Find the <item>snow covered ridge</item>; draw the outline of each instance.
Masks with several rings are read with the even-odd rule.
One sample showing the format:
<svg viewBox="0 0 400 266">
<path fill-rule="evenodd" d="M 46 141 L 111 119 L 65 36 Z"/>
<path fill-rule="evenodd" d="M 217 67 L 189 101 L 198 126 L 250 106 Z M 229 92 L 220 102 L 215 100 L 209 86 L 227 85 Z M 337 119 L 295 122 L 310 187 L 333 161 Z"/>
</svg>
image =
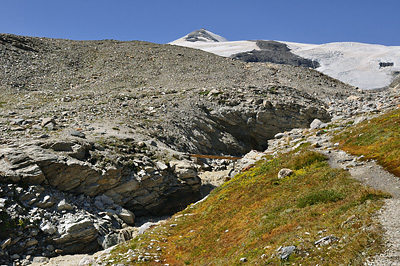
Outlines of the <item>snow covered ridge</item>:
<svg viewBox="0 0 400 266">
<path fill-rule="evenodd" d="M 319 45 L 292 43 L 285 42 L 294 54 L 318 61 L 321 65 L 317 70 L 325 74 L 340 80 L 351 85 L 367 90 L 373 89 L 377 89 L 389 86 L 395 76 L 400 73 L 400 46 L 387 46 L 358 43 L 346 42 L 331 43 Z"/>
<path fill-rule="evenodd" d="M 320 65 L 316 70 L 341 81 L 364 90 L 381 89 L 389 86 L 396 76 L 400 75 L 400 46 L 388 46 L 348 42 L 337 42 L 318 45 L 278 41 L 282 43 L 286 44 L 292 53 L 306 59 L 317 61 Z M 237 54 L 261 50 L 255 41 L 228 41 L 224 38 L 220 36 L 203 29 L 193 32 L 169 44 L 189 47 L 202 50 L 226 57 L 233 57 Z"/>
<path fill-rule="evenodd" d="M 194 43 L 195 42 L 227 42 L 228 40 L 218 35 L 204 29 L 202 29 L 192 32 L 185 36 L 171 43 L 175 43 L 190 42 Z"/>
</svg>

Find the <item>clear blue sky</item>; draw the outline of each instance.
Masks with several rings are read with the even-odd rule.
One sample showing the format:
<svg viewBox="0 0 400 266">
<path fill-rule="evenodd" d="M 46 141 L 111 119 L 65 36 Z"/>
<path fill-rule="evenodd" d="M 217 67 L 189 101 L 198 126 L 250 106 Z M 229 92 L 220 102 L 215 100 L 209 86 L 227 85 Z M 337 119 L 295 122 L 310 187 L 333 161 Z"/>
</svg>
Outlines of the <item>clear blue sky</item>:
<svg viewBox="0 0 400 266">
<path fill-rule="evenodd" d="M 198 29 L 205 28 L 230 40 L 253 40 L 257 39 L 289 41 L 307 43 L 322 43 L 340 41 L 352 41 L 396 46 L 400 46 L 400 0 L 252 0 L 180 0 L 24 0 L 0 0 L 0 33 L 8 33 L 31 36 L 85 40 L 115 39 L 120 40 L 140 40 L 158 43 L 167 43 Z"/>
</svg>

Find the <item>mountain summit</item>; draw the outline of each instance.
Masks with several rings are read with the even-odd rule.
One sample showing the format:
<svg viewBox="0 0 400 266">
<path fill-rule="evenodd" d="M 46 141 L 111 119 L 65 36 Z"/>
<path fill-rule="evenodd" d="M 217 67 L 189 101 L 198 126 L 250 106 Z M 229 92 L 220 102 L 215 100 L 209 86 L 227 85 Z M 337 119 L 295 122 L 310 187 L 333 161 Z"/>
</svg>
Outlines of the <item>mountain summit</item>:
<svg viewBox="0 0 400 266">
<path fill-rule="evenodd" d="M 183 37 L 173 42 L 173 43 L 192 42 L 227 42 L 228 40 L 207 30 L 203 28 L 202 29 L 194 31 Z"/>
</svg>

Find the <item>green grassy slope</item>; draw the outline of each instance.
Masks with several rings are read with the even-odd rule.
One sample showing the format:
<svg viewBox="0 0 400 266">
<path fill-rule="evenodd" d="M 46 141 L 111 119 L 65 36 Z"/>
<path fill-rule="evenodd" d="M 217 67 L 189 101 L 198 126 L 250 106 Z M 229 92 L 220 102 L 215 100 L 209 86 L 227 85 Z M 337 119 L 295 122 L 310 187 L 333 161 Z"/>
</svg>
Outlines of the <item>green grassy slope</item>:
<svg viewBox="0 0 400 266">
<path fill-rule="evenodd" d="M 266 159 L 213 191 L 206 200 L 191 206 L 176 215 L 162 225 L 153 228 L 142 235 L 124 245 L 119 246 L 114 252 L 111 264 L 121 262 L 127 265 L 143 264 L 148 265 L 230 265 L 242 265 L 241 258 L 245 258 L 250 265 L 282 265 L 286 264 L 305 265 L 358 265 L 365 257 L 378 251 L 380 244 L 380 231 L 371 216 L 383 204 L 380 199 L 387 196 L 381 192 L 363 186 L 350 178 L 346 171 L 330 168 L 326 162 L 326 158 L 318 153 L 304 150 L 296 154 L 285 154 L 273 159 Z M 278 247 L 296 246 L 296 250 L 287 261 L 279 258 Z M 276 178 L 281 168 L 291 168 L 295 173 L 282 179 Z M 326 245 L 316 245 L 315 241 L 328 236 L 332 236 L 332 242 Z"/>
<path fill-rule="evenodd" d="M 369 159 L 375 159 L 384 167 L 389 171 L 398 176 L 400 176 L 400 109 L 396 109 L 383 115 L 350 128 L 343 133 L 336 136 L 335 141 L 341 142 L 341 149 L 356 155 L 363 155 Z"/>
</svg>

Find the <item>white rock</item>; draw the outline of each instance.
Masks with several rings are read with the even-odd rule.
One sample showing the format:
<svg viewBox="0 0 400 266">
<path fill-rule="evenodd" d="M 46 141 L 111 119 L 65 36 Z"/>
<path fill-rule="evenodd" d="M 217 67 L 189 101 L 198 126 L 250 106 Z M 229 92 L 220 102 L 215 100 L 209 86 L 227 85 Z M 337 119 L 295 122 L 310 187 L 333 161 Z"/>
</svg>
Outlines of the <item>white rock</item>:
<svg viewBox="0 0 400 266">
<path fill-rule="evenodd" d="M 283 138 L 281 137 L 285 137 L 289 134 L 284 133 L 280 132 L 282 133 L 278 133 L 273 137 L 276 139 Z"/>
<path fill-rule="evenodd" d="M 192 162 L 188 161 L 171 161 L 170 164 L 171 168 L 175 170 L 174 171 L 178 177 L 182 179 L 193 178 L 197 176 L 197 172 L 196 167 Z"/>
<path fill-rule="evenodd" d="M 95 260 L 93 258 L 85 257 L 82 259 L 81 259 L 78 265 L 81 266 L 89 265 L 93 265 L 95 264 Z"/>
<path fill-rule="evenodd" d="M 44 223 L 40 225 L 40 229 L 45 233 L 49 235 L 51 235 L 55 233 L 56 231 L 56 227 L 50 223 Z"/>
<path fill-rule="evenodd" d="M 294 172 L 290 169 L 284 168 L 280 170 L 278 174 L 278 179 L 281 179 L 285 177 L 289 176 Z"/>
<path fill-rule="evenodd" d="M 45 257 L 35 257 L 32 259 L 32 263 L 47 263 L 49 262 L 49 258 Z"/>
<path fill-rule="evenodd" d="M 313 129 L 318 129 L 323 128 L 327 126 L 327 124 L 322 122 L 322 121 L 318 119 L 314 119 L 310 125 L 310 128 Z"/>
<path fill-rule="evenodd" d="M 119 218 L 129 225 L 134 225 L 135 221 L 135 215 L 130 211 L 126 209 L 122 208 L 118 209 L 117 208 L 116 212 Z"/>
<path fill-rule="evenodd" d="M 62 200 L 58 203 L 57 208 L 58 211 L 65 210 L 73 210 L 74 208 L 71 204 L 67 203 L 65 199 Z"/>
</svg>

